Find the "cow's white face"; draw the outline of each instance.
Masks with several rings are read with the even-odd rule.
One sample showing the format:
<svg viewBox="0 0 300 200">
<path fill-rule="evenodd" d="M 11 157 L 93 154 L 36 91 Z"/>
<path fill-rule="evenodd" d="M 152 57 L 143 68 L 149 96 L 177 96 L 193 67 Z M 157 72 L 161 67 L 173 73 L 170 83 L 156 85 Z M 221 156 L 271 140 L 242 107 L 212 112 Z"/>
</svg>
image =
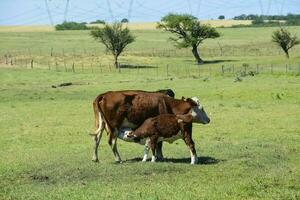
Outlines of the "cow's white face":
<svg viewBox="0 0 300 200">
<path fill-rule="evenodd" d="M 193 122 L 197 123 L 208 124 L 210 122 L 210 118 L 207 115 L 203 108 L 203 107 L 200 102 L 198 98 L 197 97 L 193 97 L 191 98 L 195 103 L 196 101 L 197 106 L 193 106 L 191 112 L 191 113 L 193 117 Z"/>
</svg>

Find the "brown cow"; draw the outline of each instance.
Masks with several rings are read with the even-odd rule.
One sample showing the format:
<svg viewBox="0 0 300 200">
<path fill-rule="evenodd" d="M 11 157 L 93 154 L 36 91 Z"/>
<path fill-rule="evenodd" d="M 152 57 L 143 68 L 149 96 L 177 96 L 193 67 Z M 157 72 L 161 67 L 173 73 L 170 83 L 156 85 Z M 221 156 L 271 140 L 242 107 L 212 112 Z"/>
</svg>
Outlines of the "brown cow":
<svg viewBox="0 0 300 200">
<path fill-rule="evenodd" d="M 158 142 L 162 141 L 166 141 L 171 143 L 178 139 L 182 138 L 190 149 L 191 155 L 191 164 L 197 164 L 197 157 L 195 148 L 194 143 L 192 139 L 192 122 L 193 118 L 190 113 L 185 115 L 163 114 L 152 118 L 148 118 L 140 127 L 133 131 L 125 131 L 123 139 L 126 141 L 135 142 L 141 144 L 145 144 L 144 156 L 142 161 L 144 162 L 148 159 L 149 146 L 152 151 L 152 157 L 151 161 L 155 162 L 156 158 L 155 151 L 157 147 Z"/>
<path fill-rule="evenodd" d="M 118 152 L 116 143 L 120 133 L 120 130 L 125 127 L 134 129 L 141 125 L 145 120 L 151 117 L 154 117 L 160 114 L 182 114 L 191 113 L 193 117 L 193 122 L 206 124 L 210 121 L 199 101 L 197 98 L 191 99 L 178 100 L 161 93 L 154 92 L 136 91 L 129 90 L 125 91 L 111 91 L 97 96 L 93 103 L 94 108 L 96 132 L 93 134 L 95 142 L 93 161 L 98 161 L 98 148 L 104 128 L 109 135 L 109 143 L 112 149 L 114 155 L 117 162 L 122 162 Z"/>
</svg>

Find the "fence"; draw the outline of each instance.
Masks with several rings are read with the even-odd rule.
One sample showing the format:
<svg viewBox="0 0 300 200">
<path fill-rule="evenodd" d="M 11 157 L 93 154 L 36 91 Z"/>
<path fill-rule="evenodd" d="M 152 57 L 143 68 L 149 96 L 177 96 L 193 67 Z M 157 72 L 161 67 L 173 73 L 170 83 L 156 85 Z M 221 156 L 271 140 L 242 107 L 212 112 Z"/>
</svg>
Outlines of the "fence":
<svg viewBox="0 0 300 200">
<path fill-rule="evenodd" d="M 126 63 L 121 63 L 120 68 L 116 69 L 113 65 L 103 63 L 96 57 L 87 63 L 82 60 L 68 60 L 63 57 L 58 57 L 54 56 L 49 60 L 39 59 L 38 57 L 18 56 L 4 55 L 1 63 L 8 67 L 16 67 L 30 69 L 44 69 L 77 73 L 99 73 L 103 74 L 116 73 L 153 78 L 161 78 L 166 77 L 170 78 L 175 77 L 190 77 L 195 78 L 203 76 L 219 76 L 217 75 L 226 76 L 228 75 L 233 76 L 239 76 L 254 75 L 260 73 L 277 74 L 279 73 L 284 74 L 300 74 L 300 64 L 248 64 L 246 63 L 238 65 L 233 64 L 223 65 L 214 64 L 196 65 L 167 64 L 151 65 L 134 65 Z"/>
</svg>

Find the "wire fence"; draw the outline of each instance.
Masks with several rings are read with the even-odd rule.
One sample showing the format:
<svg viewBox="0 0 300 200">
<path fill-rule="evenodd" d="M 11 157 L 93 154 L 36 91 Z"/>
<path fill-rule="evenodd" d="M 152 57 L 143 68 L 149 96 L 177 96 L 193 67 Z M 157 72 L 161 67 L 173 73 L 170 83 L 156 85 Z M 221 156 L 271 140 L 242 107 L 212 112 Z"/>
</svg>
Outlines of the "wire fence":
<svg viewBox="0 0 300 200">
<path fill-rule="evenodd" d="M 284 52 L 279 48 L 274 45 L 264 45 L 260 46 L 256 44 L 251 45 L 251 44 L 237 46 L 227 45 L 222 45 L 220 43 L 211 47 L 202 46 L 199 50 L 200 54 L 205 57 L 220 57 L 224 56 L 237 57 L 254 56 L 252 57 L 261 56 L 284 56 Z M 106 54 L 104 49 L 98 48 L 57 48 L 51 47 L 49 48 L 40 48 L 12 49 L 8 50 L 0 49 L 0 55 L 4 56 L 13 57 L 26 56 L 33 57 L 50 57 L 76 57 L 81 56 L 85 57 L 100 56 Z M 132 49 L 128 49 L 122 54 L 125 55 L 149 57 L 192 57 L 192 53 L 190 49 L 186 48 L 182 49 L 170 48 L 158 48 Z M 296 46 L 296 47 L 290 50 L 290 54 L 294 54 L 299 56 L 300 46 Z"/>
<path fill-rule="evenodd" d="M 164 77 L 190 77 L 194 78 L 206 76 L 216 76 L 220 75 L 224 76 L 228 75 L 233 76 L 242 76 L 253 75 L 261 73 L 276 74 L 300 74 L 300 63 L 286 64 L 253 64 L 245 63 L 237 65 L 238 64 L 217 64 L 209 65 L 211 64 L 197 65 L 196 64 L 190 65 L 186 65 L 170 63 L 170 64 L 145 65 L 128 63 L 120 63 L 118 68 L 110 64 L 104 63 L 97 57 L 86 62 L 84 60 L 66 59 L 66 57 L 60 57 L 54 56 L 50 59 L 43 59 L 37 56 L 30 57 L 28 56 L 13 56 L 5 54 L 1 59 L 0 64 L 9 67 L 15 67 L 29 69 L 45 69 L 57 71 L 62 71 L 76 73 L 98 73 L 102 74 L 117 73 L 121 73 L 129 75 L 147 77 L 147 78 Z"/>
</svg>

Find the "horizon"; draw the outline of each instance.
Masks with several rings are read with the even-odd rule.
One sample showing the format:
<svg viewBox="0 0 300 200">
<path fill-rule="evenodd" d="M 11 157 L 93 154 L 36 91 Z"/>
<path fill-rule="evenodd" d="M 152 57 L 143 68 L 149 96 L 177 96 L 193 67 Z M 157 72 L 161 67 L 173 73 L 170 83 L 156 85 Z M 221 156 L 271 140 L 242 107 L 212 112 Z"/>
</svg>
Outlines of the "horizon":
<svg viewBox="0 0 300 200">
<path fill-rule="evenodd" d="M 107 22 L 119 21 L 124 18 L 129 19 L 129 22 L 157 22 L 165 15 L 172 12 L 177 13 L 184 13 L 194 15 L 200 20 L 206 20 L 217 19 L 219 15 L 224 15 L 226 19 L 231 19 L 235 16 L 243 14 L 272 15 L 285 15 L 289 13 L 297 14 L 300 13 L 300 2 L 296 0 L 252 0 L 245 2 L 241 0 L 230 1 L 228 0 L 213 0 L 209 1 L 199 0 L 190 0 L 184 1 L 176 0 L 172 1 L 168 0 L 162 1 L 155 0 L 151 1 L 141 0 L 125 0 L 121 1 L 115 0 L 83 0 L 28 0 L 25 2 L 21 0 L 15 0 L 13 1 L 5 0 L 0 1 L 0 26 L 15 25 L 53 25 L 61 23 L 64 21 L 89 22 L 97 20 L 103 20 Z"/>
</svg>

